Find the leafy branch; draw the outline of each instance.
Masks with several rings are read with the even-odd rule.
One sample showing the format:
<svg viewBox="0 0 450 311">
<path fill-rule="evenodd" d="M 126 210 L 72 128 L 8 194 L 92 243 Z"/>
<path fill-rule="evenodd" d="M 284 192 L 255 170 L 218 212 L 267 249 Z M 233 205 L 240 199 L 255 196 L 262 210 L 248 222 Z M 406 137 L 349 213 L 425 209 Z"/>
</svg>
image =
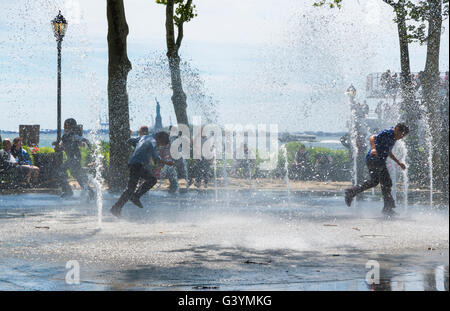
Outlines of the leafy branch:
<svg viewBox="0 0 450 311">
<path fill-rule="evenodd" d="M 449 0 L 442 0 L 442 12 L 432 12 L 432 8 L 430 5 L 430 1 L 418 0 L 414 1 L 410 0 L 381 0 L 385 3 L 391 6 L 396 14 L 396 16 L 393 21 L 399 25 L 400 20 L 405 21 L 410 23 L 406 27 L 408 43 L 417 42 L 421 44 L 426 43 L 428 38 L 426 33 L 427 23 L 431 15 L 432 14 L 441 13 L 444 21 L 449 15 Z M 327 6 L 331 9 L 336 8 L 340 9 L 342 6 L 343 0 L 322 0 L 313 3 L 313 6 L 318 7 Z"/>
</svg>

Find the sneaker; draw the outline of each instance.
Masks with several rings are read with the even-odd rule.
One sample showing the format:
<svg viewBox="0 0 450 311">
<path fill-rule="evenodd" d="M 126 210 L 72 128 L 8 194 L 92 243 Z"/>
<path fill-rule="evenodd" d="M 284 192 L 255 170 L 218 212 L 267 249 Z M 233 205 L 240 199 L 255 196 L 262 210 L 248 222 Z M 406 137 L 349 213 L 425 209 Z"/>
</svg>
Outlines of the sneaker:
<svg viewBox="0 0 450 311">
<path fill-rule="evenodd" d="M 399 214 L 397 213 L 391 208 L 383 208 L 382 213 L 387 216 L 392 217 L 396 216 Z"/>
<path fill-rule="evenodd" d="M 121 215 L 121 208 L 120 208 L 115 205 L 114 204 L 110 210 L 111 214 L 112 214 L 117 217 L 120 217 Z"/>
<path fill-rule="evenodd" d="M 143 206 L 141 202 L 140 201 L 139 197 L 135 196 L 131 196 L 130 201 L 138 207 L 141 208 L 143 208 Z"/>
<path fill-rule="evenodd" d="M 350 192 L 350 190 L 346 190 L 345 193 L 345 202 L 348 207 L 350 207 L 353 199 L 353 195 Z"/>
</svg>

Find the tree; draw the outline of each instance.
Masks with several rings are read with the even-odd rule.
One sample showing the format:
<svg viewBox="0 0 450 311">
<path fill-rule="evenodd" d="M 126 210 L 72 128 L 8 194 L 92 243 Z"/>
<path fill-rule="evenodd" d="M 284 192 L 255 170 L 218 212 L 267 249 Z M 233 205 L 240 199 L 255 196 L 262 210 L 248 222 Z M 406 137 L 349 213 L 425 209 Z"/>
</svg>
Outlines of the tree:
<svg viewBox="0 0 450 311">
<path fill-rule="evenodd" d="M 443 193 L 444 200 L 448 201 L 448 175 L 449 171 L 448 158 L 448 141 L 441 138 L 446 136 L 442 132 L 444 124 L 444 118 L 448 119 L 448 115 L 441 115 L 441 100 L 440 91 L 441 85 L 440 80 L 439 63 L 440 41 L 443 17 L 448 16 L 448 0 L 444 1 L 440 0 L 430 0 L 426 2 L 421 2 L 417 5 L 411 7 L 411 11 L 416 21 L 423 22 L 425 19 L 428 23 L 428 30 L 426 38 L 422 32 L 417 35 L 421 43 L 426 42 L 427 46 L 427 53 L 425 67 L 422 79 L 423 91 L 423 103 L 427 109 L 430 132 L 433 139 L 433 171 L 434 183 L 437 189 Z M 445 5 L 443 11 L 443 4 Z"/>
<path fill-rule="evenodd" d="M 399 0 L 396 2 L 392 0 L 381 0 L 385 3 L 392 7 L 396 15 L 394 20 L 397 26 L 400 52 L 400 65 L 401 69 L 400 80 L 400 87 L 401 97 L 403 101 L 401 105 L 401 110 L 406 123 L 409 125 L 410 131 L 410 135 L 407 136 L 408 154 L 410 166 L 409 174 L 419 171 L 421 166 L 418 156 L 419 154 L 418 125 L 420 118 L 418 105 L 415 99 L 414 91 L 411 79 L 411 75 L 409 51 L 409 43 L 411 42 L 411 38 L 408 33 L 408 28 L 406 24 L 408 13 L 406 6 L 406 0 Z M 319 2 L 314 3 L 314 6 L 322 6 L 327 4 L 331 8 L 341 8 L 343 0 L 322 0 Z"/>
<path fill-rule="evenodd" d="M 408 19 L 408 13 L 405 0 L 398 0 L 397 2 L 390 0 L 382 0 L 392 7 L 396 15 L 394 21 L 397 25 L 400 51 L 401 77 L 400 89 L 401 91 L 401 96 L 403 100 L 401 109 L 403 113 L 404 118 L 410 129 L 410 134 L 406 137 L 406 141 L 408 149 L 408 154 L 410 166 L 410 180 L 419 180 L 420 172 L 423 166 L 420 162 L 419 154 L 419 122 L 421 118 L 418 103 L 415 98 L 415 91 L 412 84 L 411 75 L 409 51 L 409 45 L 412 41 L 411 37 L 408 33 L 407 21 Z"/>
<path fill-rule="evenodd" d="M 425 67 L 421 80 L 423 91 L 423 104 L 427 110 L 427 119 L 432 139 L 433 151 L 432 157 L 433 169 L 433 182 L 437 189 L 443 193 L 443 199 L 448 202 L 449 193 L 448 190 L 448 175 L 449 171 L 448 158 L 448 125 L 448 114 L 442 112 L 442 107 L 448 106 L 448 97 L 444 96 L 440 97 L 441 86 L 439 66 L 440 43 L 442 31 L 442 23 L 444 19 L 448 17 L 449 5 L 449 0 L 432 0 L 424 1 L 406 1 L 405 6 L 408 12 L 408 18 L 413 24 L 409 26 L 411 41 L 415 41 L 427 45 L 427 50 Z"/>
<path fill-rule="evenodd" d="M 166 5 L 166 36 L 167 54 L 171 78 L 172 89 L 173 91 L 172 100 L 178 124 L 188 124 L 187 109 L 186 95 L 183 90 L 180 69 L 180 62 L 179 49 L 180 49 L 184 34 L 184 23 L 188 22 L 197 15 L 195 11 L 195 5 L 192 4 L 192 0 L 156 0 L 156 3 Z M 175 25 L 177 28 L 177 36 L 175 36 Z M 177 6 L 175 10 L 175 5 Z"/>
<path fill-rule="evenodd" d="M 129 112 L 127 88 L 127 79 L 128 73 L 131 69 L 131 64 L 127 56 L 127 43 L 126 41 L 129 30 L 126 20 L 123 0 L 107 0 L 108 36 L 107 34 L 108 46 L 108 55 L 109 59 L 108 68 L 108 99 L 109 121 L 110 151 L 109 184 L 110 191 L 120 191 L 126 184 L 128 171 L 127 166 L 129 151 L 127 141 L 130 136 Z"/>
<path fill-rule="evenodd" d="M 434 182 L 438 189 L 444 193 L 444 199 L 448 201 L 448 140 L 445 139 L 446 135 L 440 135 L 446 120 L 442 120 L 440 107 L 442 99 L 440 97 L 439 56 L 442 19 L 448 17 L 449 0 L 430 0 L 426 1 L 420 0 L 416 1 L 406 0 L 382 0 L 393 8 L 396 15 L 395 21 L 397 25 L 400 43 L 401 77 L 401 88 L 405 118 L 410 126 L 411 130 L 408 140 L 409 155 L 418 155 L 418 123 L 420 119 L 419 110 L 412 89 L 410 75 L 408 44 L 412 42 L 427 43 L 427 54 L 425 67 L 421 82 L 424 90 L 423 102 L 427 109 L 429 125 L 433 139 L 433 170 Z M 327 4 L 332 8 L 342 6 L 342 0 L 322 0 L 313 5 L 320 6 Z M 413 171 L 420 169 L 419 158 L 411 159 Z M 429 29 L 426 35 L 427 24 Z M 444 117 L 448 119 L 448 114 Z"/>
</svg>

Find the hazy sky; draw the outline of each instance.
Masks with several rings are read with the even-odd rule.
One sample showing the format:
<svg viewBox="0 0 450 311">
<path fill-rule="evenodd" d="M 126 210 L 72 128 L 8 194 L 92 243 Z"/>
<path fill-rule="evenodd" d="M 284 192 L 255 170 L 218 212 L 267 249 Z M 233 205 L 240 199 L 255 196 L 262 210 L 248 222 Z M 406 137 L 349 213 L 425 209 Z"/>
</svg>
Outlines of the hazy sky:
<svg viewBox="0 0 450 311">
<path fill-rule="evenodd" d="M 342 10 L 312 7 L 313 0 L 228 0 L 224 1 L 195 0 L 199 16 L 185 25 L 185 35 L 180 54 L 186 63 L 183 67 L 183 77 L 190 115 L 199 115 L 212 108 L 220 123 L 278 123 L 280 130 L 301 131 L 310 130 L 345 131 L 349 110 L 344 93 L 351 82 L 357 87 L 360 101 L 364 99 L 365 78 L 367 73 L 384 71 L 388 68 L 394 71 L 400 71 L 398 39 L 391 8 L 379 0 L 346 0 Z M 87 128 L 92 128 L 98 116 L 107 112 L 107 25 L 105 0 L 18 0 L 0 2 L 0 129 L 17 130 L 19 124 L 41 124 L 41 128 L 56 128 L 56 44 L 49 22 L 61 10 L 70 25 L 63 43 L 62 118 L 74 117 Z M 155 108 L 154 97 L 160 100 L 164 126 L 175 121 L 171 100 L 170 79 L 165 57 L 165 25 L 164 6 L 156 4 L 154 0 L 125 0 L 126 15 L 130 31 L 128 39 L 128 54 L 133 67 L 129 75 L 130 114 L 132 127 L 136 128 L 143 124 L 152 124 Z M 421 71 L 424 67 L 426 46 L 413 45 L 410 50 L 412 71 Z M 447 20 L 442 38 L 441 71 L 448 70 L 449 45 Z"/>
</svg>

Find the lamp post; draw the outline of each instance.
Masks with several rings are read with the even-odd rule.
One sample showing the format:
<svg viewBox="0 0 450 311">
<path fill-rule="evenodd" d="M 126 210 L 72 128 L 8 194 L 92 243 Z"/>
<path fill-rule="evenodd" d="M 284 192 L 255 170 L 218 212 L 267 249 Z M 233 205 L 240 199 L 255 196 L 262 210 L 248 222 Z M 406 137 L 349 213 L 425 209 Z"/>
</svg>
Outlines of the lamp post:
<svg viewBox="0 0 450 311">
<path fill-rule="evenodd" d="M 67 22 L 59 10 L 59 14 L 51 21 L 53 28 L 54 35 L 56 39 L 57 43 L 57 48 L 58 54 L 57 63 L 57 142 L 59 143 L 61 139 L 61 49 L 63 38 L 65 34 L 67 27 Z"/>
</svg>

